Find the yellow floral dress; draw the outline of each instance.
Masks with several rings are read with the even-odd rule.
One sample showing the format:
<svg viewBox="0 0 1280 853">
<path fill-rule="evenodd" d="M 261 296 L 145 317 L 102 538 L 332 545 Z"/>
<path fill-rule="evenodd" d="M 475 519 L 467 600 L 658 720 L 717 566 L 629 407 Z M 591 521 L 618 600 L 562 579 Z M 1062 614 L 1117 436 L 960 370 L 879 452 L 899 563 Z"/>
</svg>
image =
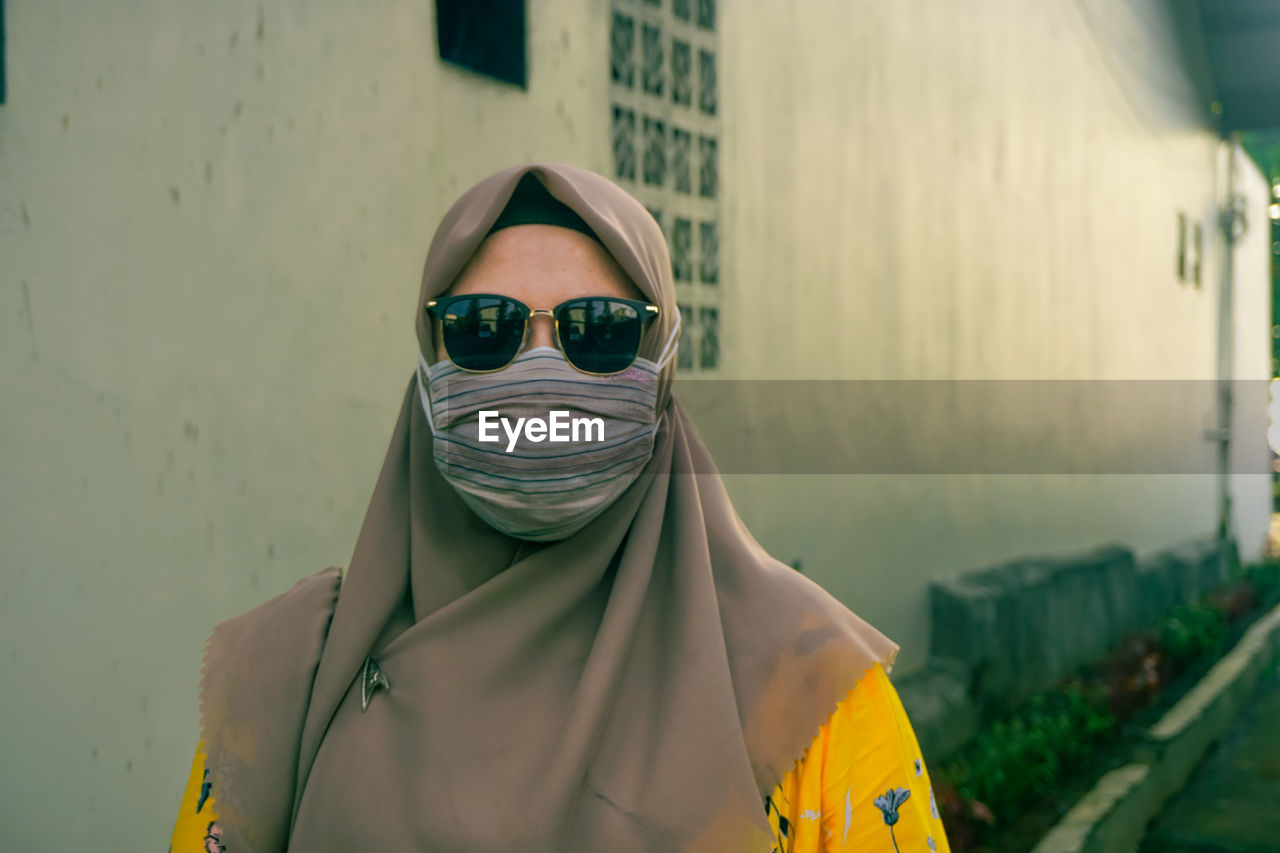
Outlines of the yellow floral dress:
<svg viewBox="0 0 1280 853">
<path fill-rule="evenodd" d="M 775 837 L 774 853 L 859 853 L 866 851 L 950 853 L 919 745 L 897 694 L 882 667 L 877 663 L 839 704 L 806 753 L 766 800 L 766 812 Z"/>
<path fill-rule="evenodd" d="M 917 741 L 899 698 L 882 667 L 877 663 L 840 703 L 804 755 L 763 803 L 775 841 L 772 853 L 909 853 L 949 853 L 949 848 Z M 216 800 L 206 781 L 204 743 L 198 746 L 170 847 L 170 853 L 227 853 L 217 823 Z"/>
<path fill-rule="evenodd" d="M 221 842 L 221 829 L 217 826 L 216 803 L 206 779 L 208 774 L 205 768 L 206 756 L 202 741 L 197 746 L 190 777 L 183 797 L 176 825 L 169 847 L 170 853 L 226 853 L 226 848 Z"/>
</svg>

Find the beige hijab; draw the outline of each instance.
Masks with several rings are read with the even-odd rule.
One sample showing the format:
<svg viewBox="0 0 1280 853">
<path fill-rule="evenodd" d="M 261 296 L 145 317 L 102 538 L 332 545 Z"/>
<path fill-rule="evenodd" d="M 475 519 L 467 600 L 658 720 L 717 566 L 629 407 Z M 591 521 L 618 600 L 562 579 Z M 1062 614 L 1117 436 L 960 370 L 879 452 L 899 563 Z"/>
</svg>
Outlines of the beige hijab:
<svg viewBox="0 0 1280 853">
<path fill-rule="evenodd" d="M 835 707 L 875 661 L 890 665 L 898 647 L 809 580 L 766 554 L 739 520 L 717 475 L 707 453 L 670 390 L 670 366 L 659 399 L 666 416 L 646 472 L 603 514 L 570 539 L 539 545 L 508 538 L 471 514 L 434 467 L 431 440 L 414 379 L 409 380 L 396 426 L 344 583 L 333 568 L 305 579 L 289 592 L 216 628 L 207 649 L 202 690 L 202 723 L 213 795 L 230 853 L 424 850 L 475 853 L 523 851 L 766 851 L 771 848 L 763 799 L 798 761 Z M 640 203 L 612 182 L 578 167 L 541 162 L 504 169 L 471 188 L 444 216 L 428 252 L 417 314 L 417 337 L 428 362 L 436 360 L 422 305 L 448 288 L 500 214 L 520 177 L 530 172 L 587 222 L 630 278 L 664 313 L 643 344 L 651 359 L 671 328 L 677 309 L 668 251 L 660 228 Z M 376 690 L 362 712 L 359 672 L 372 655 L 391 686 Z"/>
</svg>

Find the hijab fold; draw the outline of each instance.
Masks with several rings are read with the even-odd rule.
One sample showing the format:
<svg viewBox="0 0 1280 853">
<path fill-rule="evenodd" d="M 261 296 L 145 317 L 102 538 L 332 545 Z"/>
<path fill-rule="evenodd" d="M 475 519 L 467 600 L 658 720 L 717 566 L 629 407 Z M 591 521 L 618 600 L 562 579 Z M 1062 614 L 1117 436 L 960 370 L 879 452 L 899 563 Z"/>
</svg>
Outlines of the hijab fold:
<svg viewBox="0 0 1280 853">
<path fill-rule="evenodd" d="M 214 629 L 202 684 L 203 729 L 214 787 L 229 851 L 323 853 L 349 849 L 459 851 L 767 851 L 771 845 L 762 800 L 803 755 L 819 728 L 873 663 L 890 665 L 898 647 L 812 582 L 768 555 L 745 529 L 716 474 L 708 453 L 669 388 L 673 366 L 663 372 L 658 411 L 665 413 L 652 456 L 641 477 L 585 529 L 562 541 L 540 544 L 512 540 L 468 511 L 432 463 L 432 436 L 411 378 L 340 595 L 330 573 L 314 576 L 289 593 Z M 436 360 L 422 307 L 449 287 L 502 212 L 520 178 L 530 174 L 585 221 L 621 267 L 662 313 L 645 336 L 641 354 L 651 358 L 672 327 L 677 308 L 669 256 L 660 228 L 638 201 L 599 175 L 563 164 L 539 162 L 499 171 L 465 193 L 444 216 L 428 251 L 417 312 L 418 339 L 427 362 Z M 295 675 L 263 694 L 258 671 L 244 661 L 278 654 Z M 390 681 L 362 712 L 357 674 L 371 655 Z M 268 749 L 245 733 L 248 725 L 282 743 Z"/>
</svg>

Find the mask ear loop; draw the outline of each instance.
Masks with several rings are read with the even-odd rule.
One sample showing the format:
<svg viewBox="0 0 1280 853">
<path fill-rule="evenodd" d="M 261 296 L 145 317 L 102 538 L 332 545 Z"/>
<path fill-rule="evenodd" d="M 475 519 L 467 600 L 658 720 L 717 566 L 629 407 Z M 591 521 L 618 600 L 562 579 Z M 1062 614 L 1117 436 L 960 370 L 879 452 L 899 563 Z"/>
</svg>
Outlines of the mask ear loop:
<svg viewBox="0 0 1280 853">
<path fill-rule="evenodd" d="M 682 317 L 677 309 L 676 317 L 676 321 L 663 347 L 655 364 L 655 372 L 661 372 L 674 356 L 678 348 L 679 333 L 681 328 Z"/>
<path fill-rule="evenodd" d="M 675 355 L 678 349 L 678 341 L 683 316 L 677 310 L 675 323 L 655 364 L 655 374 L 660 373 Z M 666 416 L 665 408 L 658 416 L 654 423 L 654 433 L 660 429 Z"/>
<path fill-rule="evenodd" d="M 421 402 L 429 427 L 434 438 L 436 434 L 433 415 L 428 393 L 423 378 L 424 374 L 430 376 L 430 366 L 426 362 L 420 350 L 419 353 L 419 368 L 415 372 Z"/>
</svg>

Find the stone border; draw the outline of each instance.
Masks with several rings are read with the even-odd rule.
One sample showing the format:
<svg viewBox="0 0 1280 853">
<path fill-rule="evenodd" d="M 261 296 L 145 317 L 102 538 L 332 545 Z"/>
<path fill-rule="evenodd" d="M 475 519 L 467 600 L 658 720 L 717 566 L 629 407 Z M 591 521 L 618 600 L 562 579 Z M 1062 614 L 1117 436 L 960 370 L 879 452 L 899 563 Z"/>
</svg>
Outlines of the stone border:
<svg viewBox="0 0 1280 853">
<path fill-rule="evenodd" d="M 1108 772 L 1035 847 L 1032 853 L 1110 853 L 1135 849 L 1145 833 L 1147 824 L 1185 783 L 1193 769 L 1250 698 L 1263 669 L 1280 656 L 1280 604 L 1251 625 L 1237 644 L 1145 734 L 1132 763 Z"/>
</svg>

